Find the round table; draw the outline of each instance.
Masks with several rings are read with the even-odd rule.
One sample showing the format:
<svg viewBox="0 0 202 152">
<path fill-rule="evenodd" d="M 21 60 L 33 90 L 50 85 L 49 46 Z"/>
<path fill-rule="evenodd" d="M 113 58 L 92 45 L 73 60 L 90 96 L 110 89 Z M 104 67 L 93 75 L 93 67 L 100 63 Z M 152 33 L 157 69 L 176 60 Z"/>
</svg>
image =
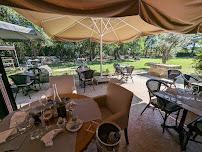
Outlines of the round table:
<svg viewBox="0 0 202 152">
<path fill-rule="evenodd" d="M 92 140 L 95 134 L 97 126 L 98 126 L 98 124 L 92 123 L 92 125 L 90 129 L 90 130 L 94 132 L 95 133 L 90 132 L 86 132 L 86 128 L 87 130 L 88 128 L 91 124 L 91 122 L 87 122 L 85 123 L 84 123 L 82 127 L 77 133 L 76 139 L 76 143 L 75 152 L 77 152 L 84 151 Z M 64 94 L 59 96 L 62 98 L 63 97 L 68 97 L 72 99 L 75 99 L 88 98 L 87 96 L 76 94 Z M 28 149 L 26 148 L 24 149 L 23 147 L 25 146 L 23 146 L 24 142 L 21 147 L 16 151 L 26 151 L 25 149 Z M 32 102 L 31 105 L 32 106 L 39 104 L 40 104 L 39 101 L 34 101 L 36 102 Z M 94 120 L 95 122 L 100 123 L 100 120 Z M 53 99 L 53 97 L 50 97 L 48 98 Z M 29 105 L 27 105 L 23 107 L 27 108 L 25 107 Z M 57 138 L 57 137 L 58 136 L 54 137 Z M 63 146 L 62 144 L 61 146 Z M 10 122 L 10 119 L 9 120 Z"/>
</svg>

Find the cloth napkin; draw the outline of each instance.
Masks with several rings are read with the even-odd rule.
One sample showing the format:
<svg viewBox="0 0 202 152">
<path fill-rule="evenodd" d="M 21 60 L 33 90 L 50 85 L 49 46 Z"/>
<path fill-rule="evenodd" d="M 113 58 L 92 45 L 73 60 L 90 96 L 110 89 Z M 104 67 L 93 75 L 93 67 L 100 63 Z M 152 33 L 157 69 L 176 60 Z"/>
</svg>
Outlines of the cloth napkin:
<svg viewBox="0 0 202 152">
<path fill-rule="evenodd" d="M 52 129 L 54 130 L 50 131 L 45 135 L 41 138 L 41 141 L 43 141 L 46 147 L 47 146 L 48 147 L 53 145 L 53 139 L 55 136 L 63 131 L 63 129 Z"/>
<path fill-rule="evenodd" d="M 176 89 L 172 89 L 171 87 L 168 87 L 166 91 L 166 92 L 170 93 L 174 95 L 178 95 L 176 94 L 178 93 Z"/>
<path fill-rule="evenodd" d="M 10 123 L 10 127 L 8 128 L 13 128 L 17 126 L 19 124 L 25 121 L 25 119 L 28 113 L 26 112 L 16 111 L 18 112 L 13 113 L 15 114 L 11 117 Z"/>
<path fill-rule="evenodd" d="M 0 133 L 0 144 L 6 142 L 6 140 L 8 137 L 17 133 L 17 129 L 15 128 L 14 128 L 1 132 Z"/>
</svg>

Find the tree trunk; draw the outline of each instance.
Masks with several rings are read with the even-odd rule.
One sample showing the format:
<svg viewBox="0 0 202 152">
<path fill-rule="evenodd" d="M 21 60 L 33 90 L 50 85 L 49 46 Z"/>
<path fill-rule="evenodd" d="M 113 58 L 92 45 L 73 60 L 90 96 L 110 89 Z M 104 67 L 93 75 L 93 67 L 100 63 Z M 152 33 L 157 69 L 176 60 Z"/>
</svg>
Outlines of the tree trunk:
<svg viewBox="0 0 202 152">
<path fill-rule="evenodd" d="M 174 41 L 170 46 L 168 50 L 166 52 L 166 60 L 168 60 L 169 54 L 172 48 L 177 41 Z"/>
<path fill-rule="evenodd" d="M 92 55 L 91 44 L 91 40 L 89 38 L 89 61 L 92 61 Z"/>
<path fill-rule="evenodd" d="M 91 49 L 92 53 L 91 51 L 92 55 L 92 61 L 95 57 L 95 49 L 96 43 L 94 42 L 92 43 L 91 44 Z"/>
<path fill-rule="evenodd" d="M 162 46 L 162 51 L 161 49 L 162 55 L 162 63 L 165 64 L 166 64 L 166 50 L 164 50 L 165 44 Z"/>
</svg>

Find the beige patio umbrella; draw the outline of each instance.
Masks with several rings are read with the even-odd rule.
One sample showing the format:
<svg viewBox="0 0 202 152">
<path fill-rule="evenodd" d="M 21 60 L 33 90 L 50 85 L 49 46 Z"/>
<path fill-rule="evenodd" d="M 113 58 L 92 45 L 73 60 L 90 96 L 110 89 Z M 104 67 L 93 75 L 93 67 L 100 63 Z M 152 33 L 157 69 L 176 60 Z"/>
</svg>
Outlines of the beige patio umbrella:
<svg viewBox="0 0 202 152">
<path fill-rule="evenodd" d="M 42 28 L 44 31 L 51 39 L 61 41 L 80 41 L 89 38 L 92 40 L 90 41 L 99 42 L 100 44 L 100 60 L 101 64 L 100 69 L 101 75 L 102 77 L 102 43 L 106 43 L 115 44 L 123 43 L 131 41 L 141 37 L 141 36 L 145 36 L 163 33 L 167 32 L 155 26 L 149 24 L 144 21 L 138 16 L 134 16 L 115 18 L 98 18 L 86 17 L 72 16 L 56 14 L 45 13 L 41 13 L 37 12 L 24 10 L 20 9 L 14 9 L 19 13 L 32 22 Z"/>
<path fill-rule="evenodd" d="M 22 9 L 35 11 L 39 12 L 60 14 L 65 15 L 79 16 L 100 17 L 120 17 L 138 15 L 143 19 L 150 24 L 157 26 L 170 31 L 180 33 L 202 33 L 202 0 L 74 0 L 76 1 L 68 0 L 48 0 L 50 1 L 44 0 L 5 0 L 0 2 L 0 4 Z"/>
</svg>

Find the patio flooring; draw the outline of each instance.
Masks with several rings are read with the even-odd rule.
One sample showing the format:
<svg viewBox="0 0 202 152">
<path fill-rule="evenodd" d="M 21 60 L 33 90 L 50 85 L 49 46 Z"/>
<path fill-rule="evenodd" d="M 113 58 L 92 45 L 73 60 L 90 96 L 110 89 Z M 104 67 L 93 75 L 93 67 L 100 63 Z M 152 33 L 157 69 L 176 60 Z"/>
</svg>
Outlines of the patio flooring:
<svg viewBox="0 0 202 152">
<path fill-rule="evenodd" d="M 148 102 L 149 98 L 146 86 L 146 82 L 151 76 L 147 75 L 147 73 L 142 71 L 135 71 L 133 74 L 133 79 L 134 83 L 130 80 L 126 83 L 121 84 L 121 85 L 134 93 L 134 95 L 130 111 L 129 123 L 128 127 L 129 145 L 125 145 L 124 133 L 122 137 L 119 150 L 121 152 L 180 152 L 180 146 L 179 142 L 178 135 L 174 130 L 170 129 L 166 129 L 164 134 L 162 133 L 162 129 L 161 125 L 163 121 L 158 110 L 153 110 L 148 108 L 143 114 L 142 117 L 140 114 Z M 101 95 L 106 93 L 107 83 L 101 83 L 97 85 L 93 85 L 95 86 L 95 92 L 91 86 L 87 86 L 84 94 L 84 89 L 79 86 L 78 79 L 76 79 L 76 85 L 78 94 L 82 94 L 91 97 Z M 42 87 L 43 89 L 42 91 L 34 92 L 30 93 L 32 98 L 30 101 L 28 97 L 24 97 L 21 93 L 17 97 L 16 103 L 26 103 L 34 101 L 38 99 L 48 88 L 48 83 Z M 190 141 L 187 146 L 187 152 L 202 152 L 202 145 L 194 142 Z M 89 146 L 86 152 L 96 152 L 96 147 L 95 142 L 92 142 Z M 185 124 L 187 124 L 197 116 L 189 112 Z M 173 115 L 167 119 L 167 125 L 174 125 L 175 121 Z M 183 88 L 182 80 L 177 80 L 177 87 Z M 202 142 L 202 138 L 197 138 Z"/>
</svg>

